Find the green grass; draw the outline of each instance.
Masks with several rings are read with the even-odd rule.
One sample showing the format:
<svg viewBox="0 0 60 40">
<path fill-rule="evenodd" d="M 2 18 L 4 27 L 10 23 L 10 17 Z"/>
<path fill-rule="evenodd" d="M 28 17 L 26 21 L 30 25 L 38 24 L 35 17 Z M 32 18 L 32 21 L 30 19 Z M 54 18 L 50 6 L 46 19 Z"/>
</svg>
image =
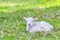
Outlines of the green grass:
<svg viewBox="0 0 60 40">
<path fill-rule="evenodd" d="M 0 3 L 0 7 L 2 7 L 6 6 L 4 7 L 8 6 L 9 7 L 20 6 L 20 8 L 47 8 L 55 6 L 59 6 L 60 4 L 60 0 L 37 0 L 39 1 L 35 0 L 16 0 L 18 1 L 14 0 L 13 1 L 11 0 L 4 0 L 6 1 L 1 0 Z"/>
<path fill-rule="evenodd" d="M 35 0 L 35 1 L 33 0 L 34 1 L 34 3 L 33 2 L 31 4 L 25 6 L 28 6 L 28 7 L 26 7 L 24 6 L 25 4 L 24 4 L 24 1 L 26 4 L 28 2 L 31 2 L 27 0 L 25 1 L 25 0 L 22 1 L 22 0 L 18 0 L 18 1 L 15 0 L 15 1 L 13 0 L 14 1 L 8 0 L 3 2 L 2 0 L 1 1 L 2 3 L 0 3 L 0 5 L 2 5 L 2 6 L 0 6 L 0 40 L 29 40 L 30 39 L 30 40 L 60 40 L 60 5 L 59 6 L 50 6 L 50 7 L 47 7 L 44 9 L 39 8 L 40 6 L 36 7 L 39 4 L 40 5 L 41 4 L 41 5 L 46 5 L 44 3 L 46 3 L 46 2 L 51 2 L 51 1 L 48 0 L 48 1 L 42 1 L 42 2 L 40 2 L 38 1 L 38 2 L 36 2 L 37 0 Z M 26 28 L 26 23 L 25 20 L 23 18 L 24 15 L 25 17 L 30 17 L 31 16 L 31 17 L 37 17 L 38 19 L 37 21 L 41 21 L 42 20 L 51 23 L 54 26 L 54 30 L 50 33 L 51 35 L 46 35 L 46 36 L 43 36 L 42 33 L 40 33 L 38 32 L 38 33 L 34 33 L 34 34 L 32 34 L 28 32 L 25 29 Z M 21 6 L 19 5 L 20 3 L 19 2 L 23 3 L 23 6 Z M 4 3 L 8 4 L 7 3 L 10 3 L 10 4 L 4 6 Z M 41 17 L 43 14 L 46 14 L 45 16 L 41 18 Z M 11 7 L 10 4 L 12 4 L 15 3 L 14 6 L 13 5 Z M 15 5 L 15 4 L 18 4 L 18 5 Z M 54 2 L 53 0 L 52 2 Z M 34 8 L 35 6 L 36 8 Z M 14 2 L 12 3 L 12 2 Z M 31 4 L 33 4 L 31 5 Z M 29 7 L 29 6 L 31 6 Z M 32 6 L 34 6 L 32 7 Z M 56 14 L 56 13 L 58 13 Z M 36 3 L 35 2 L 36 2 Z M 36 4 L 36 5 L 35 5 Z M 54 4 L 55 5 L 55 4 Z"/>
</svg>

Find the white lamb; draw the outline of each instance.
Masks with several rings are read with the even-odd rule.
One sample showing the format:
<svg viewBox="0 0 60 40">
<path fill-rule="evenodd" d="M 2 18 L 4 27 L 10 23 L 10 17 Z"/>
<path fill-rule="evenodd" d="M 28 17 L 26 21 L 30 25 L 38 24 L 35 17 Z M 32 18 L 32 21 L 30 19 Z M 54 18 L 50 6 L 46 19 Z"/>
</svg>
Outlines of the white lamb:
<svg viewBox="0 0 60 40">
<path fill-rule="evenodd" d="M 49 32 L 53 30 L 53 26 L 47 22 L 44 21 L 36 22 L 37 18 L 27 17 L 29 18 L 24 17 L 22 17 L 26 20 L 27 24 L 26 30 L 32 33 L 37 32 L 43 32 L 41 31 L 45 32 Z"/>
</svg>

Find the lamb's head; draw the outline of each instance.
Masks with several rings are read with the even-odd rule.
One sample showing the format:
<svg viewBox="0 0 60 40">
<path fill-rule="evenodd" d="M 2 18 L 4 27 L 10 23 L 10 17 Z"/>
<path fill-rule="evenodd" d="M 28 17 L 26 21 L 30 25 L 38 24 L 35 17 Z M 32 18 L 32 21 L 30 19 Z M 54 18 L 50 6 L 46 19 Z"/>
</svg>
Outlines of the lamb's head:
<svg viewBox="0 0 60 40">
<path fill-rule="evenodd" d="M 30 23 L 37 20 L 37 18 L 27 17 L 29 18 L 23 17 L 26 21 L 26 22 Z"/>
<path fill-rule="evenodd" d="M 37 18 L 27 17 L 29 18 L 24 17 L 22 17 L 26 20 L 27 24 L 26 30 L 29 31 L 30 26 L 31 28 L 30 24 L 35 21 L 37 20 Z"/>
</svg>

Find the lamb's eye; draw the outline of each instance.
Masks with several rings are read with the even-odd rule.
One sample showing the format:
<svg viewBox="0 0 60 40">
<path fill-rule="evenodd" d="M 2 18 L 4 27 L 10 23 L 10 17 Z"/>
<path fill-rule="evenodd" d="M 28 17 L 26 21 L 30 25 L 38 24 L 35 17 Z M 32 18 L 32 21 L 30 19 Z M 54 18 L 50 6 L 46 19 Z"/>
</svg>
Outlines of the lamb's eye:
<svg viewBox="0 0 60 40">
<path fill-rule="evenodd" d="M 32 26 L 30 24 L 27 25 Z"/>
</svg>

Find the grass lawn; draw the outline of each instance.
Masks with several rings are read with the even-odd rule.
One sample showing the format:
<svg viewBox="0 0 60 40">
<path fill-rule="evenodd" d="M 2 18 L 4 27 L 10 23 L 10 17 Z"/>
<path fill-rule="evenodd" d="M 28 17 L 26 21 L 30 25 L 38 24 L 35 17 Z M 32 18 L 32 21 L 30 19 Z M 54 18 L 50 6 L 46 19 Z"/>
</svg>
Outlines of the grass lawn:
<svg viewBox="0 0 60 40">
<path fill-rule="evenodd" d="M 18 1 L 14 0 L 13 1 L 11 0 L 7 0 L 5 1 L 1 0 L 0 3 L 0 40 L 60 40 L 60 2 L 59 4 L 60 1 L 58 0 L 52 0 L 54 1 L 50 0 L 52 1 L 48 0 L 40 0 L 42 1 L 38 0 L 39 1 L 35 0 L 28 0 L 30 1 L 26 0 L 27 1 L 23 0 L 16 0 Z M 24 16 L 27 17 L 31 17 L 29 16 L 33 17 L 37 17 L 39 19 L 36 21 L 41 21 L 42 20 L 50 23 L 54 26 L 54 30 L 50 33 L 52 35 L 49 35 L 43 36 L 42 33 L 36 33 L 32 34 L 28 32 L 25 30 L 26 26 L 26 22 L 23 18 Z M 41 17 L 43 14 L 44 16 L 45 17 Z M 44 15 L 45 13 L 47 15 Z M 55 1 L 56 1 L 56 2 L 55 3 Z M 29 4 L 28 5 L 28 3 L 29 3 Z"/>
</svg>

